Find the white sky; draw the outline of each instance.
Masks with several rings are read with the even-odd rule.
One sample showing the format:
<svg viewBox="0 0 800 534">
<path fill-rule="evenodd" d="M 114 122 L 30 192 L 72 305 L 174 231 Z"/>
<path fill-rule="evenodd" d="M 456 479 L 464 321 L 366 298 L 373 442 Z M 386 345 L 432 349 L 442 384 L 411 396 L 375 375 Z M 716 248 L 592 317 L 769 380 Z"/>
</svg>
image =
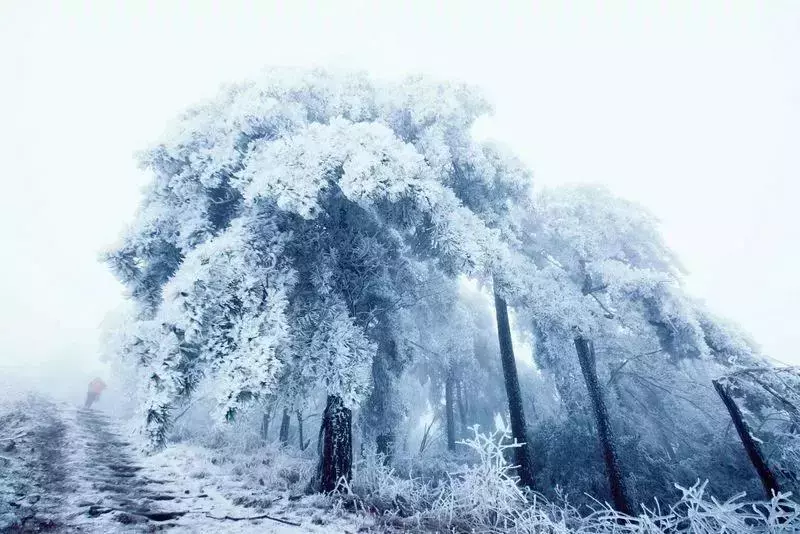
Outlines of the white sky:
<svg viewBox="0 0 800 534">
<path fill-rule="evenodd" d="M 511 145 L 533 167 L 538 184 L 598 182 L 649 207 L 663 220 L 668 239 L 691 271 L 690 288 L 718 311 L 741 323 L 777 359 L 800 364 L 800 327 L 796 324 L 800 292 L 799 225 L 796 220 L 800 163 L 800 1 L 657 2 L 374 2 L 55 2 L 0 0 L 0 159 L 3 168 L 0 195 L 0 375 L 8 365 L 51 372 L 88 371 L 97 366 L 99 322 L 121 302 L 121 288 L 97 259 L 98 252 L 114 241 L 134 211 L 143 180 L 130 155 L 159 136 L 167 119 L 194 102 L 214 94 L 219 84 L 242 79 L 266 65 L 314 65 L 362 68 L 383 76 L 422 71 L 483 86 L 496 105 L 496 115 L 486 129 Z"/>
</svg>

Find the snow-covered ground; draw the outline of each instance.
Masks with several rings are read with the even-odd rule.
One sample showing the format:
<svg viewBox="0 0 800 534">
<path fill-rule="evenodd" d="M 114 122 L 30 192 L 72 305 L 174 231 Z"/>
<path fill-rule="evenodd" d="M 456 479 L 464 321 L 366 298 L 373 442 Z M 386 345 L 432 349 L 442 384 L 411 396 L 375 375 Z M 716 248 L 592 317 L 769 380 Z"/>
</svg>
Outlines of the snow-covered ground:
<svg viewBox="0 0 800 534">
<path fill-rule="evenodd" d="M 39 532 L 43 531 L 95 533 L 167 531 L 200 533 L 209 532 L 255 533 L 350 532 L 371 530 L 370 520 L 330 508 L 330 501 L 322 497 L 304 496 L 290 489 L 288 484 L 278 484 L 266 474 L 277 472 L 264 464 L 262 469 L 244 463 L 237 465 L 222 461 L 207 449 L 183 445 L 172 446 L 157 455 L 145 456 L 121 437 L 116 423 L 100 412 L 32 396 L 22 401 L 4 404 L 0 420 L 0 464 L 0 532 Z M 282 476 L 297 477 L 289 471 Z"/>
<path fill-rule="evenodd" d="M 520 489 L 504 461 L 507 435 L 477 435 L 464 443 L 476 457 L 460 466 L 445 462 L 447 471 L 438 483 L 429 475 L 404 476 L 371 457 L 360 459 L 349 492 L 338 497 L 302 494 L 313 465 L 313 457 L 270 445 L 239 451 L 231 447 L 204 447 L 188 442 L 172 444 L 149 457 L 122 436 L 117 419 L 104 413 L 30 395 L 14 402 L 4 401 L 0 405 L 0 532 L 114 533 L 118 532 L 265 533 L 290 534 L 309 533 L 440 532 L 643 534 L 722 532 L 759 534 L 800 532 L 800 506 L 784 497 L 760 503 L 744 501 L 741 496 L 725 502 L 710 499 L 703 483 L 683 490 L 683 498 L 674 504 L 639 510 L 635 517 L 622 515 L 600 504 L 589 515 L 563 503 L 550 503 Z"/>
</svg>

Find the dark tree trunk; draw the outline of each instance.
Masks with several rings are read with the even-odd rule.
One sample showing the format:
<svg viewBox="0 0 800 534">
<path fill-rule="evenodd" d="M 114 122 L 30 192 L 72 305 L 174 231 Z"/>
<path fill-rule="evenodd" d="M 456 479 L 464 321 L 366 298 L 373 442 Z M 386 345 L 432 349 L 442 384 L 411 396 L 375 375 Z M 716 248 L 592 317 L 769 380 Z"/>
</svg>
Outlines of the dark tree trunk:
<svg viewBox="0 0 800 534">
<path fill-rule="evenodd" d="M 753 437 L 750 431 L 749 427 L 735 401 L 730 394 L 727 388 L 717 380 L 713 380 L 712 384 L 725 405 L 728 411 L 742 443 L 749 458 L 756 470 L 763 486 L 768 500 L 780 491 L 779 485 L 775 476 L 768 466 L 758 444 Z"/>
<path fill-rule="evenodd" d="M 271 420 L 273 408 L 271 405 L 268 410 L 266 410 L 262 416 L 261 426 L 260 431 L 260 435 L 262 442 L 267 443 L 269 436 L 269 428 Z"/>
<path fill-rule="evenodd" d="M 308 444 L 304 439 L 304 432 L 303 419 L 302 412 L 298 410 L 296 414 L 298 425 L 299 446 L 301 451 L 303 451 L 307 448 Z"/>
<path fill-rule="evenodd" d="M 446 421 L 447 447 L 449 451 L 454 452 L 455 450 L 455 428 L 454 405 L 453 392 L 454 384 L 454 380 L 451 374 L 448 374 L 445 383 L 445 401 Z"/>
<path fill-rule="evenodd" d="M 262 442 L 267 442 L 268 438 L 270 418 L 270 414 L 264 413 L 262 416 L 260 431 L 260 437 Z"/>
<path fill-rule="evenodd" d="M 387 433 L 385 434 L 380 434 L 376 436 L 376 450 L 378 455 L 383 455 L 384 460 L 384 464 L 390 463 L 394 447 L 394 438 L 392 434 Z"/>
<path fill-rule="evenodd" d="M 284 446 L 288 445 L 290 422 L 290 418 L 288 409 L 284 408 L 281 424 L 279 435 L 280 444 Z"/>
<path fill-rule="evenodd" d="M 465 409 L 464 398 L 464 386 L 463 381 L 459 381 L 456 388 L 456 400 L 458 409 L 462 435 L 466 435 L 467 431 L 467 418 Z"/>
<path fill-rule="evenodd" d="M 382 333 L 378 346 L 378 351 L 373 360 L 372 370 L 373 384 L 372 391 L 361 413 L 361 419 L 364 430 L 364 439 L 375 440 L 376 452 L 384 457 L 384 462 L 388 464 L 391 460 L 393 453 L 395 439 L 394 430 L 399 426 L 403 411 L 397 409 L 402 402 L 398 393 L 397 384 L 403 369 L 403 365 L 399 358 L 396 343 L 387 330 Z"/>
<path fill-rule="evenodd" d="M 630 515 L 631 511 L 625 489 L 624 481 L 616 453 L 614 439 L 602 391 L 597 378 L 595 355 L 593 343 L 582 337 L 576 337 L 574 341 L 583 375 L 586 383 L 595 418 L 608 480 L 615 508 L 620 512 Z"/>
<path fill-rule="evenodd" d="M 501 358 L 509 407 L 509 412 L 513 438 L 522 446 L 515 448 L 515 456 L 521 483 L 531 489 L 534 488 L 533 469 L 527 441 L 527 431 L 519 382 L 513 348 L 506 301 L 499 295 L 495 284 L 494 295 L 498 333 Z"/>
<path fill-rule="evenodd" d="M 352 475 L 352 411 L 345 407 L 342 398 L 329 394 L 323 416 L 320 431 L 320 459 L 315 477 L 311 485 L 312 489 L 325 493 L 333 492 L 340 489 L 339 483 L 343 480 L 350 482 Z"/>
<path fill-rule="evenodd" d="M 462 392 L 462 397 L 464 408 L 465 419 L 470 422 L 475 422 L 476 415 L 473 413 L 473 409 L 470 397 L 466 393 L 465 389 L 462 389 L 463 393 Z"/>
</svg>

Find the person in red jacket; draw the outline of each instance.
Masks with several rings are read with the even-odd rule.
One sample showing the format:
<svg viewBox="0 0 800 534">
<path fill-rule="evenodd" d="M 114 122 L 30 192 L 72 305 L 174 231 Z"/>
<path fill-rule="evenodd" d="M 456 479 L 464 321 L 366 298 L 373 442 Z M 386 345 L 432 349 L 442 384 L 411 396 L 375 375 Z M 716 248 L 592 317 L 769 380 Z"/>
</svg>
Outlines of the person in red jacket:
<svg viewBox="0 0 800 534">
<path fill-rule="evenodd" d="M 94 378 L 89 384 L 85 404 L 85 408 L 89 409 L 93 403 L 97 401 L 99 397 L 103 390 L 107 388 L 107 385 L 99 378 Z"/>
</svg>

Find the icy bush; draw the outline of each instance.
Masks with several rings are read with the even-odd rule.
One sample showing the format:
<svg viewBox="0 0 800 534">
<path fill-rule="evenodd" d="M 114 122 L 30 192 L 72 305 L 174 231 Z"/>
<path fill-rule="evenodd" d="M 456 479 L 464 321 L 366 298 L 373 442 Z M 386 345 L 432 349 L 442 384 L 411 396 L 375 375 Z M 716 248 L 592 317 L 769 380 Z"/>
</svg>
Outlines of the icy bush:
<svg viewBox="0 0 800 534">
<path fill-rule="evenodd" d="M 458 521 L 465 521 L 476 526 L 489 527 L 507 526 L 517 510 L 525 507 L 526 498 L 517 483 L 517 477 L 513 475 L 514 466 L 509 465 L 506 460 L 506 452 L 519 446 L 519 444 L 506 444 L 509 436 L 504 429 L 489 435 L 481 434 L 474 428 L 474 437 L 461 442 L 478 455 L 478 461 L 472 465 L 465 467 L 451 476 L 448 486 L 434 503 L 431 511 L 437 519 L 448 524 Z"/>
<path fill-rule="evenodd" d="M 433 485 L 420 477 L 415 477 L 410 472 L 408 477 L 398 475 L 393 467 L 388 465 L 383 454 L 369 453 L 358 462 L 350 489 L 352 493 L 359 497 L 374 512 L 384 513 L 388 515 L 402 514 L 421 509 L 427 505 L 433 492 Z"/>
<path fill-rule="evenodd" d="M 653 534 L 672 533 L 710 534 L 715 533 L 795 533 L 800 531 L 800 505 L 790 500 L 791 494 L 780 494 L 769 501 L 751 502 L 743 500 L 743 493 L 725 501 L 720 501 L 705 493 L 706 483 L 698 483 L 689 488 L 677 487 L 682 493 L 681 499 L 664 513 L 657 504 L 654 508 L 642 507 L 642 512 L 636 517 L 625 516 L 607 507 L 600 508 L 587 517 L 577 520 L 574 532 L 587 533 Z"/>
</svg>

